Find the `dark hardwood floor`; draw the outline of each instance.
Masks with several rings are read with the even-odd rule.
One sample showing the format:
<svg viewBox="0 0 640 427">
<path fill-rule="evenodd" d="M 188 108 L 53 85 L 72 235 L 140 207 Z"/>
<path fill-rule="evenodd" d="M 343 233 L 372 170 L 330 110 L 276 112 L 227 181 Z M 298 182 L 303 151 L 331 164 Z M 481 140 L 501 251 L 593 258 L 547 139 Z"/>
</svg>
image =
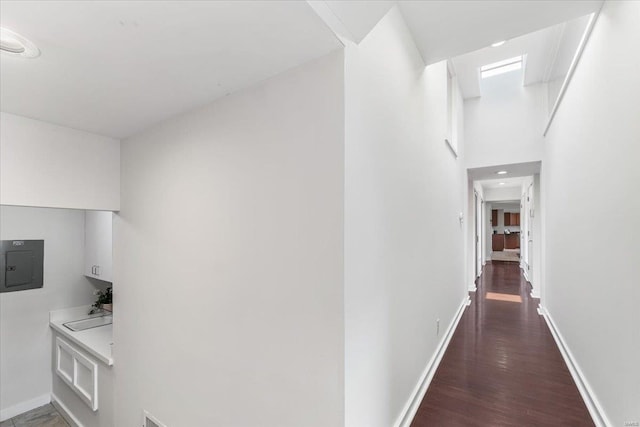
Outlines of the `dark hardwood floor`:
<svg viewBox="0 0 640 427">
<path fill-rule="evenodd" d="M 413 427 L 432 426 L 594 426 L 593 422 L 563 359 L 544 320 L 537 312 L 538 301 L 530 297 L 531 288 L 522 275 L 517 263 L 505 263 L 486 264 L 482 277 L 478 281 L 477 292 L 471 294 L 472 302 L 463 315 L 445 354 L 412 423 Z M 507 299 L 519 294 L 523 302 L 516 302 L 486 299 L 487 292 L 507 295 Z"/>
</svg>

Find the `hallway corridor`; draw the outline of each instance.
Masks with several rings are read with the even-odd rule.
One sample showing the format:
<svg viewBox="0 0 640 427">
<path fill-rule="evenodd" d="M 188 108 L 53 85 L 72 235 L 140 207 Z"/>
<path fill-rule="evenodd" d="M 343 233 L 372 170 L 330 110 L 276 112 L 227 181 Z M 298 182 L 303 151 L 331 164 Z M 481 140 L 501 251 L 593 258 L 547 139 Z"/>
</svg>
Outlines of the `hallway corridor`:
<svg viewBox="0 0 640 427">
<path fill-rule="evenodd" d="M 486 265 L 478 282 L 477 291 L 472 297 L 472 302 L 463 315 L 446 352 L 414 419 L 412 426 L 556 426 L 560 425 L 587 426 L 594 425 L 544 319 L 537 312 L 538 301 L 530 297 L 530 288 L 516 263 L 495 263 Z M 518 299 L 522 302 L 506 301 L 498 299 Z"/>
</svg>

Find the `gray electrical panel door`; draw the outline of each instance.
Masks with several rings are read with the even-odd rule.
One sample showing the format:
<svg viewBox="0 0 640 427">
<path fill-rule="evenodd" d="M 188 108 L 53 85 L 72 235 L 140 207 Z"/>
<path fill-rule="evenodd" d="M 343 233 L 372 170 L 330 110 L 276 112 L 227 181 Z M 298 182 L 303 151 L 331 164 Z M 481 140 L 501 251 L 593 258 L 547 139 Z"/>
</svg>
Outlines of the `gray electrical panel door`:
<svg viewBox="0 0 640 427">
<path fill-rule="evenodd" d="M 43 287 L 43 269 L 44 247 L 44 240 L 6 240 L 0 242 L 0 292 L 7 292 L 39 288 Z"/>
</svg>

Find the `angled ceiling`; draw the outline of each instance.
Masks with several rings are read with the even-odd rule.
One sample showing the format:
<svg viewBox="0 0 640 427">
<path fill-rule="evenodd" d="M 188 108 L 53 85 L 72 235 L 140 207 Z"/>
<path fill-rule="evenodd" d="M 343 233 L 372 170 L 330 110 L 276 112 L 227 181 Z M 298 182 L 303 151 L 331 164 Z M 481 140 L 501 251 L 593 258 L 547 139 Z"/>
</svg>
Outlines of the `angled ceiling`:
<svg viewBox="0 0 640 427">
<path fill-rule="evenodd" d="M 525 54 L 526 58 L 523 82 L 524 85 L 532 84 L 543 80 L 549 63 L 553 58 L 553 51 L 561 32 L 558 26 L 548 28 L 509 40 L 504 45 L 497 47 L 488 47 L 456 57 L 451 60 L 454 67 L 459 86 L 464 99 L 481 96 L 481 89 L 479 67 Z"/>
<path fill-rule="evenodd" d="M 589 20 L 589 14 L 581 17 L 515 38 L 507 40 L 501 47 L 487 47 L 452 58 L 451 61 L 454 67 L 460 88 L 464 98 L 470 98 L 481 96 L 481 81 L 478 70 L 481 66 L 517 56 L 526 55 L 524 70 L 523 84 L 528 85 L 565 77 Z"/>
<path fill-rule="evenodd" d="M 41 51 L 40 58 L 26 59 L 2 54 L 0 60 L 0 107 L 3 111 L 118 138 L 127 137 L 167 118 L 210 102 L 229 93 L 341 48 L 341 44 L 306 2 L 296 1 L 129 1 L 125 2 L 55 1 L 27 2 L 3 0 L 0 4 L 0 24 L 34 41 Z"/>
<path fill-rule="evenodd" d="M 378 0 L 374 1 L 350 0 L 329 0 L 324 2 L 335 16 L 337 17 L 344 26 L 350 36 L 351 41 L 358 43 L 365 37 L 396 3 L 395 1 Z"/>
<path fill-rule="evenodd" d="M 599 10 L 603 0 L 543 0 L 511 1 L 495 0 L 437 1 L 399 1 L 400 8 L 411 30 L 425 62 L 429 64 L 483 48 L 497 41 L 510 39 L 579 17 Z"/>
<path fill-rule="evenodd" d="M 537 0 L 429 1 L 385 1 L 363 0 L 356 1 L 308 0 L 311 5 L 339 37 L 358 43 L 370 32 L 389 9 L 396 5 L 400 8 L 425 62 L 429 64 L 445 59 L 452 59 L 464 98 L 481 96 L 478 68 L 481 66 L 526 53 L 526 65 L 523 84 L 529 85 L 561 76 L 568 68 L 587 21 L 584 17 L 600 9 L 603 0 Z M 508 40 L 504 45 L 497 48 L 489 47 L 493 42 Z"/>
<path fill-rule="evenodd" d="M 0 56 L 0 110 L 113 137 L 127 137 L 172 116 L 197 107 L 342 47 L 329 24 L 317 15 L 313 2 L 321 5 L 355 43 L 361 41 L 392 6 L 399 7 L 427 64 L 484 48 L 496 40 L 511 39 L 598 10 L 603 0 L 527 1 L 332 1 L 117 1 L 4 1 L 0 2 L 0 24 L 32 40 L 42 51 L 40 58 L 29 60 L 4 55 Z"/>
</svg>

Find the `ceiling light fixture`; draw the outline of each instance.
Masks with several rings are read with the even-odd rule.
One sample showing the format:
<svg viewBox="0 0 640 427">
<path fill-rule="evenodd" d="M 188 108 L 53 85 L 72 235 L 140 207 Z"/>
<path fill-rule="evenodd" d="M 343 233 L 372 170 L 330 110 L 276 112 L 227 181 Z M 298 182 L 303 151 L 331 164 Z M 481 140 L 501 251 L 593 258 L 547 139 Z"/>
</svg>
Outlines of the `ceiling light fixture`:
<svg viewBox="0 0 640 427">
<path fill-rule="evenodd" d="M 506 40 L 501 40 L 503 41 L 499 41 L 491 44 L 491 47 L 497 47 L 501 46 L 506 43 Z"/>
<path fill-rule="evenodd" d="M 27 58 L 34 58 L 40 55 L 40 50 L 30 41 L 24 37 L 12 31 L 5 28 L 0 28 L 0 52 L 15 56 L 19 56 Z"/>
<path fill-rule="evenodd" d="M 506 171 L 503 170 L 496 172 L 498 175 L 503 175 L 509 173 Z"/>
<path fill-rule="evenodd" d="M 500 182 L 499 185 L 505 185 L 505 183 L 504 182 Z"/>
</svg>

